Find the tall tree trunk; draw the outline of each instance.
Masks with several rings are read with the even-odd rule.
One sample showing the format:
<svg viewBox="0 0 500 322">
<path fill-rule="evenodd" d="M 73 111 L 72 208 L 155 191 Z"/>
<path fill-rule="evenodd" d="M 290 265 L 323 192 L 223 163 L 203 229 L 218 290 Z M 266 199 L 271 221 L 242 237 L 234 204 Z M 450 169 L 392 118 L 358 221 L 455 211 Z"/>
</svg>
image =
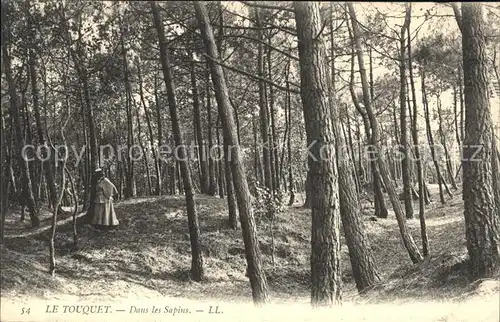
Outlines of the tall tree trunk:
<svg viewBox="0 0 500 322">
<path fill-rule="evenodd" d="M 340 214 L 347 246 L 349 250 L 349 254 L 353 275 L 358 291 L 362 293 L 374 286 L 380 279 L 375 263 L 374 257 L 370 247 L 363 222 L 361 218 L 361 208 L 358 196 L 357 185 L 351 173 L 355 159 L 350 160 L 347 155 L 342 154 L 346 139 L 341 134 L 339 129 L 340 117 L 340 106 L 337 102 L 336 93 L 335 62 L 334 58 L 335 54 L 334 50 L 333 27 L 333 3 L 330 3 L 331 16 L 330 23 L 330 31 L 331 46 L 330 50 L 331 58 L 331 76 L 330 103 L 332 112 L 333 128 L 336 141 L 336 160 L 338 168 L 338 180 L 339 192 Z M 349 115 L 346 107 L 345 111 L 350 129 Z M 352 138 L 349 131 L 350 144 L 352 149 Z"/>
<path fill-rule="evenodd" d="M 287 118 L 288 129 L 289 133 L 287 137 L 287 147 L 288 169 L 288 180 L 289 200 L 288 205 L 291 206 L 293 205 L 295 201 L 294 184 L 294 180 L 292 162 L 292 154 L 291 141 L 292 131 L 293 125 L 291 115 L 292 111 L 291 102 L 291 95 L 290 91 L 287 91 L 285 95 L 286 95 L 286 108 L 288 109 Z M 286 75 L 286 85 L 288 90 L 289 90 L 290 85 L 289 81 L 290 63 L 287 68 Z"/>
<path fill-rule="evenodd" d="M 268 87 L 265 83 L 264 90 L 264 98 L 266 113 L 268 120 L 268 144 L 267 144 L 269 152 L 270 171 L 271 175 L 271 185 L 273 188 L 272 194 L 274 195 L 274 188 L 276 184 L 274 156 L 274 144 L 273 137 L 271 132 L 270 117 L 269 99 L 268 92 Z M 263 77 L 268 79 L 266 63 L 266 59 L 264 59 L 264 70 Z"/>
<path fill-rule="evenodd" d="M 263 173 L 259 147 L 258 140 L 258 130 L 257 119 L 255 115 L 256 114 L 252 114 L 252 131 L 253 135 L 254 153 L 254 166 L 255 176 L 258 183 L 262 183 L 263 181 Z"/>
<path fill-rule="evenodd" d="M 405 35 L 407 28 L 410 24 L 411 14 L 411 4 L 406 3 L 406 12 L 404 24 L 401 28 L 400 43 L 400 60 L 399 64 L 400 74 L 400 95 L 399 99 L 400 103 L 400 110 L 401 146 L 401 151 L 404 155 L 401 161 L 403 185 L 403 195 L 405 207 L 406 218 L 411 219 L 415 216 L 413 215 L 412 194 L 412 189 L 409 162 L 409 147 L 407 135 L 407 111 L 406 100 L 407 96 L 406 77 L 406 63 L 405 59 L 406 53 L 406 46 Z M 409 33 L 407 37 L 412 37 Z"/>
<path fill-rule="evenodd" d="M 398 121 L 396 110 L 396 106 L 394 103 L 392 111 L 393 113 L 394 133 L 394 140 L 398 145 L 401 144 L 400 136 L 398 126 Z"/>
<path fill-rule="evenodd" d="M 377 160 L 369 160 L 372 176 L 372 185 L 374 196 L 375 216 L 379 218 L 388 218 L 388 213 L 382 189 L 380 174 L 376 161 Z M 366 110 L 361 107 L 357 99 L 356 94 L 354 90 L 354 63 L 355 55 L 354 46 L 352 46 L 351 55 L 351 72 L 349 88 L 352 100 L 355 107 L 358 112 L 362 117 L 365 133 L 368 143 L 371 144 L 372 137 L 371 130 L 371 126 L 369 118 Z M 373 154 L 373 147 L 369 146 L 368 152 Z M 361 146 L 359 147 L 360 153 L 360 159 L 361 157 Z"/>
<path fill-rule="evenodd" d="M 410 233 L 409 233 L 405 216 L 393 183 L 390 177 L 383 157 L 375 151 L 375 156 L 380 172 L 383 179 L 393 207 L 405 248 L 406 248 L 412 262 L 417 263 L 423 259 Z M 379 149 L 378 138 L 378 122 L 372 109 L 370 103 L 371 103 L 368 90 L 368 85 L 364 63 L 360 34 L 353 5 L 352 3 L 347 3 L 352 22 L 353 33 L 355 41 L 356 48 L 362 83 L 363 92 L 363 96 L 367 113 L 371 124 L 372 133 L 371 140 L 371 144 L 375 146 L 377 151 Z"/>
<path fill-rule="evenodd" d="M 463 191 L 465 224 L 470 274 L 473 279 L 489 277 L 493 276 L 500 265 L 500 208 L 496 207 L 492 166 L 493 157 L 492 144 L 494 138 L 488 90 L 488 67 L 485 32 L 484 34 L 485 24 L 483 17 L 482 7 L 480 3 L 462 3 L 462 18 L 457 17 L 462 33 L 462 45 L 464 76 L 465 112 L 464 158 L 462 162 L 463 172 Z"/>
<path fill-rule="evenodd" d="M 340 227 L 339 200 L 337 176 L 336 154 L 334 149 L 335 139 L 332 112 L 328 97 L 329 93 L 328 86 L 330 79 L 328 73 L 326 58 L 326 47 L 320 37 L 321 27 L 319 4 L 312 2 L 295 2 L 294 6 L 299 48 L 301 87 L 301 94 L 309 153 L 308 162 L 312 194 L 311 207 L 312 212 L 311 261 L 311 302 L 313 306 L 328 306 L 340 302 L 341 297 L 340 278 Z"/>
<path fill-rule="evenodd" d="M 229 227 L 233 229 L 237 229 L 238 225 L 237 216 L 237 202 L 235 196 L 233 180 L 231 169 L 231 164 L 230 159 L 235 156 L 231 155 L 231 150 L 228 141 L 227 135 L 224 135 L 223 141 L 224 143 L 224 157 L 226 189 L 227 196 L 228 210 L 229 215 L 228 220 Z"/>
<path fill-rule="evenodd" d="M 211 98 L 210 77 L 209 67 L 208 66 L 209 62 L 207 60 L 206 89 L 206 105 L 208 120 L 207 128 L 208 134 L 208 152 L 207 150 L 209 169 L 208 167 L 209 184 L 209 188 L 208 195 L 215 196 L 217 188 L 215 175 L 216 177 L 215 164 L 212 154 L 213 154 L 213 130 Z"/>
<path fill-rule="evenodd" d="M 378 166 L 376 161 L 372 161 L 371 164 L 374 195 L 375 216 L 379 218 L 388 218 L 388 213 L 383 193 L 382 180 Z M 373 100 L 374 98 L 374 90 L 373 67 L 373 61 L 372 48 L 373 47 L 369 46 L 369 79 L 370 99 Z M 370 140 L 370 134 L 366 139 Z M 396 180 L 395 182 L 396 186 L 397 184 Z"/>
<path fill-rule="evenodd" d="M 417 170 L 417 175 L 419 194 L 419 218 L 421 235 L 423 256 L 425 257 L 429 256 L 429 245 L 425 217 L 425 206 L 427 194 L 425 190 L 425 184 L 423 172 L 423 167 L 420 152 L 418 125 L 418 112 L 416 94 L 413 73 L 413 65 L 411 43 L 411 36 L 407 37 L 408 51 L 409 73 L 412 98 L 413 112 L 412 124 L 411 125 L 414 148 Z M 410 35 L 410 28 L 408 25 L 407 29 L 408 35 Z"/>
<path fill-rule="evenodd" d="M 6 77 L 10 99 L 10 111 L 17 138 L 18 160 L 21 171 L 22 179 L 22 198 L 28 207 L 32 227 L 39 227 L 40 223 L 38 216 L 38 210 L 35 203 L 29 170 L 27 158 L 24 157 L 22 152 L 25 144 L 24 136 L 22 132 L 17 94 L 16 92 L 15 81 L 12 74 L 11 59 L 7 49 L 8 42 L 10 42 L 12 36 L 10 31 L 10 27 L 7 21 L 7 13 L 9 9 L 7 2 L 3 3 L 1 12 L 2 48 L 1 48 L 3 57 L 4 71 Z"/>
<path fill-rule="evenodd" d="M 190 70 L 191 82 L 193 105 L 193 111 L 194 119 L 198 148 L 198 153 L 200 168 L 201 172 L 200 181 L 201 192 L 205 194 L 209 193 L 209 187 L 208 166 L 206 160 L 206 147 L 205 142 L 203 138 L 203 130 L 200 113 L 200 105 L 198 93 L 198 89 L 196 77 L 196 66 L 193 55 L 190 61 Z"/>
<path fill-rule="evenodd" d="M 352 165 L 352 170 L 356 185 L 356 190 L 358 194 L 358 196 L 361 192 L 361 181 L 359 177 L 359 174 L 356 168 L 356 160 L 354 150 L 353 138 L 352 137 L 351 122 L 349 112 L 346 104 L 345 109 L 347 121 L 347 134 L 346 139 L 348 139 L 348 147 L 350 152 L 350 156 L 352 161 L 351 167 Z"/>
<path fill-rule="evenodd" d="M 200 235 L 198 219 L 192 186 L 190 171 L 189 172 L 186 150 L 183 141 L 182 134 L 177 114 L 177 104 L 175 90 L 165 34 L 163 27 L 163 23 L 156 2 L 150 2 L 151 9 L 153 14 L 153 20 L 158 36 L 160 51 L 160 56 L 164 79 L 167 91 L 168 102 L 172 126 L 172 130 L 175 142 L 179 155 L 179 161 L 183 179 L 185 196 L 187 209 L 188 223 L 190 238 L 192 262 L 191 263 L 191 277 L 196 281 L 201 281 L 203 277 L 203 259 L 201 249 Z"/>
<path fill-rule="evenodd" d="M 122 53 L 123 64 L 124 74 L 124 79 L 126 95 L 126 101 L 127 125 L 127 148 L 128 146 L 127 155 L 128 171 L 126 177 L 127 188 L 126 191 L 125 198 L 129 198 L 135 196 L 134 182 L 135 180 L 134 175 L 134 161 L 131 154 L 134 143 L 133 126 L 132 101 L 133 100 L 131 90 L 131 86 L 129 76 L 128 62 L 127 55 L 127 51 L 125 47 L 123 26 L 120 20 L 121 29 L 120 38 Z"/>
<path fill-rule="evenodd" d="M 441 144 L 443 147 L 445 154 L 445 162 L 448 176 L 452 186 L 454 190 L 458 190 L 458 188 L 455 181 L 453 172 L 451 164 L 450 155 L 448 150 L 448 146 L 446 140 L 446 136 L 443 129 L 443 122 L 441 104 L 441 100 L 439 96 L 437 98 L 437 103 L 438 125 L 438 129 L 440 136 L 441 140 Z"/>
<path fill-rule="evenodd" d="M 156 73 L 155 72 L 154 81 L 154 94 L 155 102 L 156 118 L 158 137 L 158 144 L 160 147 L 163 143 L 162 128 L 161 107 L 160 109 L 158 90 L 158 78 Z M 158 166 L 159 170 L 159 187 L 158 194 L 161 195 L 162 191 L 163 161 L 162 163 L 163 159 L 160 149 L 160 151 L 158 151 L 160 161 Z"/>
<path fill-rule="evenodd" d="M 54 206 L 54 213 L 52 217 L 51 224 L 51 235 L 49 241 L 49 256 L 50 260 L 49 269 L 50 274 L 53 276 L 55 275 L 55 237 L 56 233 L 58 212 L 59 212 L 62 200 L 66 190 L 66 167 L 68 158 L 65 157 L 62 162 L 61 173 L 61 178 L 60 191 L 59 196 L 57 196 L 56 202 Z M 67 74 L 65 73 L 62 78 L 63 85 L 65 94 L 65 104 L 67 108 L 66 116 L 66 120 L 62 125 L 60 129 L 60 134 L 65 147 L 65 153 L 68 153 L 67 148 L 67 143 L 64 132 L 71 117 L 70 98 L 67 78 Z M 57 149 L 55 153 L 60 153 Z M 70 58 L 68 54 L 68 60 Z"/>
<path fill-rule="evenodd" d="M 95 132 L 95 125 L 93 119 L 93 111 L 90 98 L 88 79 L 86 68 L 80 63 L 76 53 L 72 50 L 71 43 L 69 40 L 67 45 L 78 75 L 79 80 L 82 86 L 82 91 L 78 90 L 78 95 L 81 107 L 82 121 L 82 126 L 84 138 L 85 154 L 85 165 L 83 170 L 85 178 L 85 183 L 84 206 L 87 209 L 86 220 L 91 222 L 93 211 L 93 201 L 95 197 L 95 191 L 92 186 L 93 181 L 92 179 L 93 171 L 97 168 L 99 163 L 97 153 L 97 144 Z M 44 84 L 44 89 L 46 92 L 48 86 L 45 77 Z M 69 27 L 66 25 L 65 33 L 69 35 Z M 63 14 L 61 19 L 66 22 L 66 19 Z M 44 104 L 46 114 L 46 104 Z M 90 149 L 86 148 L 90 145 Z M 87 131 L 87 125 L 88 127 L 88 134 Z"/>
<path fill-rule="evenodd" d="M 272 169 L 270 152 L 269 127 L 268 115 L 266 106 L 265 91 L 265 83 L 261 79 L 259 82 L 259 102 L 260 124 L 260 128 L 263 151 L 263 159 L 264 181 L 265 187 L 271 192 L 273 191 L 272 180 Z M 263 78 L 264 76 L 263 38 L 262 33 L 261 19 L 259 9 L 255 7 L 255 23 L 257 30 L 258 47 L 257 62 L 257 72 L 259 77 Z"/>
<path fill-rule="evenodd" d="M 147 195 L 152 195 L 152 185 L 150 172 L 149 168 L 149 164 L 148 160 L 147 153 L 145 146 L 142 140 L 142 132 L 141 121 L 139 117 L 139 107 L 135 108 L 137 124 L 138 134 L 138 139 L 139 143 L 142 153 L 143 160 L 146 172 L 146 176 L 147 186 L 148 188 Z"/>
<path fill-rule="evenodd" d="M 237 107 L 233 105 L 232 108 L 233 106 L 234 111 L 236 124 L 237 130 L 238 143 L 240 144 L 241 140 L 240 135 L 240 125 L 238 113 L 238 109 Z"/>
<path fill-rule="evenodd" d="M 43 127 L 40 116 L 38 83 L 37 78 L 36 60 L 34 52 L 30 49 L 30 57 L 29 55 L 30 62 L 29 66 L 30 70 L 31 85 L 31 89 L 33 98 L 33 105 L 39 141 L 40 146 L 45 146 L 46 144 L 45 134 L 43 130 Z M 56 191 L 53 172 L 52 165 L 50 161 L 43 162 L 44 173 L 48 190 L 51 205 L 55 205 L 57 200 Z M 43 148 L 41 155 L 42 159 L 46 161 L 47 154 L 47 150 Z"/>
<path fill-rule="evenodd" d="M 224 146 L 224 142 L 222 146 L 221 146 L 220 137 L 220 125 L 221 121 L 220 113 L 217 114 L 217 124 L 216 128 L 217 142 L 217 147 L 218 155 L 217 166 L 218 180 L 217 178 L 218 185 L 218 189 L 220 198 L 224 198 L 224 168 L 222 164 L 224 161 L 222 153 L 224 153 L 225 149 L 221 151 L 221 147 L 225 147 Z M 218 30 L 218 36 L 216 40 L 216 44 L 219 51 L 219 54 L 222 60 L 224 60 L 225 52 L 223 45 L 224 35 L 224 17 L 223 12 L 222 1 L 218 0 L 217 3 L 217 7 L 219 23 Z M 224 135 L 223 137 L 223 143 L 224 141 Z"/>
<path fill-rule="evenodd" d="M 84 158 L 82 158 L 81 173 L 83 180 L 84 193 L 83 204 L 83 209 L 90 209 L 91 204 L 90 199 L 92 193 L 90 190 L 91 180 L 89 175 L 91 166 L 90 153 L 89 149 L 87 148 L 89 140 L 87 130 L 87 122 L 86 117 L 85 104 L 80 91 L 78 91 L 78 95 L 79 99 L 81 122 L 83 138 L 80 146 L 84 148 Z M 48 85 L 44 82 L 44 89 Z"/>
<path fill-rule="evenodd" d="M 361 189 L 366 182 L 367 182 L 365 169 L 363 165 L 363 160 L 364 158 L 362 153 L 361 142 L 361 132 L 359 119 L 357 117 L 356 122 L 356 138 L 357 142 L 358 158 L 357 170 L 359 174 Z"/>
<path fill-rule="evenodd" d="M 288 179 L 285 173 L 284 164 L 286 158 L 285 154 L 287 146 L 287 139 L 290 135 L 289 130 L 290 126 L 288 120 L 288 93 L 285 93 L 284 104 L 284 109 L 283 107 L 284 113 L 285 127 L 283 135 L 283 144 L 281 147 L 281 151 L 279 160 L 280 160 L 279 164 L 279 168 L 278 172 L 279 172 L 280 181 L 284 187 L 287 192 L 287 187 Z M 288 75 L 290 64 L 290 59 L 285 68 L 285 85 L 288 81 Z"/>
<path fill-rule="evenodd" d="M 220 115 L 218 115 L 216 130 L 217 140 L 217 147 L 218 155 L 217 166 L 218 180 L 217 178 L 219 195 L 222 200 L 225 196 L 224 191 L 224 176 L 223 161 L 224 163 L 223 154 L 224 150 L 220 149 L 223 148 L 223 143 L 221 146 L 220 137 Z"/>
<path fill-rule="evenodd" d="M 228 89 L 227 88 L 222 67 L 214 62 L 219 60 L 219 56 L 212 29 L 210 25 L 208 13 L 203 2 L 196 1 L 195 4 L 196 17 L 199 23 L 203 39 L 209 57 L 209 64 L 218 107 L 223 127 L 224 134 L 227 139 L 228 146 L 231 148 L 231 171 L 238 204 L 241 225 L 247 263 L 248 267 L 247 271 L 252 290 L 253 301 L 257 305 L 263 304 L 269 300 L 268 288 L 264 270 L 262 268 L 261 254 L 258 243 L 256 228 L 253 212 L 250 192 L 246 178 L 244 165 L 242 162 L 241 149 L 238 143 L 237 133 L 234 115 L 234 110 L 230 105 Z"/>
<path fill-rule="evenodd" d="M 136 61 L 138 76 L 139 87 L 140 93 L 141 102 L 143 107 L 147 123 L 149 138 L 151 146 L 153 156 L 155 163 L 155 172 L 156 176 L 155 181 L 155 194 L 160 196 L 160 161 L 157 153 L 156 146 L 154 142 L 154 137 L 149 113 L 148 108 L 146 105 L 143 91 L 142 76 L 140 64 L 138 57 L 136 57 Z"/>
<path fill-rule="evenodd" d="M 273 165 L 274 175 L 273 188 L 276 192 L 280 190 L 279 160 L 278 153 L 278 149 L 279 145 L 276 127 L 276 114 L 275 107 L 274 90 L 273 85 L 269 84 L 269 105 L 271 124 L 271 138 L 272 146 Z M 267 55 L 268 75 L 268 79 L 272 80 L 272 68 L 271 55 L 272 51 L 270 47 L 268 47 Z M 272 37 L 268 37 L 268 44 L 271 46 Z"/>
<path fill-rule="evenodd" d="M 70 49 L 70 50 L 74 64 L 75 64 L 80 81 L 83 87 L 83 94 L 85 109 L 86 118 L 88 129 L 88 137 L 90 148 L 90 160 L 88 168 L 89 172 L 90 176 L 99 165 L 99 160 L 95 126 L 93 116 L 93 111 L 90 97 L 90 90 L 88 80 L 88 76 L 86 68 L 78 60 L 75 53 Z M 90 187 L 90 200 L 93 200 L 92 189 Z M 66 17 L 61 17 L 64 19 Z"/>
<path fill-rule="evenodd" d="M 26 84 L 21 90 L 21 103 L 20 101 L 21 109 L 21 119 L 24 120 L 24 124 L 22 124 L 25 134 L 25 143 L 30 144 L 34 143 L 33 135 L 31 128 L 30 111 L 28 110 L 28 106 L 26 97 L 26 93 L 30 83 L 29 75 L 27 75 L 27 79 Z M 39 183 L 37 179 L 37 166 L 39 162 L 35 159 L 31 163 L 31 167 L 28 161 L 28 168 L 32 184 L 32 192 L 35 203 L 35 207 L 39 209 L 39 201 L 36 196 L 36 192 L 38 191 Z"/>
<path fill-rule="evenodd" d="M 430 120 L 430 116 L 426 91 L 425 80 L 425 69 L 422 67 L 421 72 L 422 97 L 423 102 L 425 118 L 426 126 L 427 137 L 429 146 L 430 147 L 431 155 L 436 172 L 438 182 L 440 198 L 442 204 L 446 204 L 446 200 L 444 198 L 443 185 L 442 187 L 443 182 L 441 173 L 438 161 L 436 157 L 435 149 Z"/>
</svg>

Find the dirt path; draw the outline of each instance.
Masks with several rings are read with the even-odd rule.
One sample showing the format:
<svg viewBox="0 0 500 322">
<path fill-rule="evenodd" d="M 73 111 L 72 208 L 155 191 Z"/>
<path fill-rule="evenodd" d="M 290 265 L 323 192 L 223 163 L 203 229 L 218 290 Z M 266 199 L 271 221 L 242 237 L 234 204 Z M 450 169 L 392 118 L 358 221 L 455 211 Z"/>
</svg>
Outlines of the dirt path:
<svg viewBox="0 0 500 322">
<path fill-rule="evenodd" d="M 43 233 L 51 229 L 51 223 L 47 221 L 44 221 L 41 225 L 41 227 L 20 233 L 8 233 L 4 235 L 5 240 L 6 239 L 19 238 L 25 238 Z M 73 217 L 71 213 L 70 215 L 63 219 L 57 221 L 56 223 L 57 227 L 68 224 L 68 223 L 72 223 Z M 82 217 L 87 213 L 85 212 L 81 212 L 76 215 L 77 220 Z"/>
</svg>

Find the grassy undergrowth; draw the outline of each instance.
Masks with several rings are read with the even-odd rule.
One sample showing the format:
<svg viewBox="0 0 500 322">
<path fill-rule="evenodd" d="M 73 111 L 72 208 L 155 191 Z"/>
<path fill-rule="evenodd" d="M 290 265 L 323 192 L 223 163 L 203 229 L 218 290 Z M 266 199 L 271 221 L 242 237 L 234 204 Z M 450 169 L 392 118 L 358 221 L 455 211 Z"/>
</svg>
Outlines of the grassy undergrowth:
<svg viewBox="0 0 500 322">
<path fill-rule="evenodd" d="M 230 230 L 226 224 L 227 215 L 225 199 L 196 195 L 200 223 L 206 279 L 200 283 L 192 282 L 189 277 L 190 249 L 184 200 L 181 196 L 138 198 L 116 203 L 116 210 L 120 220 L 120 230 L 99 233 L 86 226 L 79 227 L 79 244 L 76 249 L 72 243 L 72 229 L 70 220 L 59 226 L 56 241 L 56 278 L 48 274 L 48 230 L 25 237 L 11 237 L 21 232 L 29 231 L 28 223 L 18 223 L 18 214 L 11 214 L 7 221 L 7 237 L 1 249 L 2 265 L 1 270 L 2 298 L 12 299 L 38 297 L 49 299 L 75 298 L 80 300 L 113 299 L 132 297 L 148 298 L 169 297 L 197 300 L 210 298 L 228 302 L 251 302 L 250 284 L 245 276 L 246 265 L 241 230 Z M 432 301 L 460 302 L 474 297 L 493 298 L 500 290 L 498 281 L 492 280 L 469 283 L 466 277 L 466 252 L 462 200 L 458 194 L 444 206 L 434 202 L 426 214 L 431 256 L 421 264 L 413 265 L 402 244 L 397 224 L 393 214 L 387 219 L 371 220 L 372 210 L 368 204 L 364 205 L 364 221 L 383 281 L 380 285 L 363 297 L 357 294 L 352 277 L 347 248 L 343 241 L 342 260 L 343 299 L 346 303 L 361 304 L 388 303 L 408 303 Z M 273 303 L 309 303 L 310 211 L 296 205 L 288 208 L 276 218 L 274 225 L 274 264 L 272 258 L 271 226 L 268 220 L 257 220 L 260 245 Z M 416 243 L 420 246 L 419 225 L 417 218 L 408 223 Z M 50 215 L 44 214 L 42 225 L 50 225 Z"/>
</svg>

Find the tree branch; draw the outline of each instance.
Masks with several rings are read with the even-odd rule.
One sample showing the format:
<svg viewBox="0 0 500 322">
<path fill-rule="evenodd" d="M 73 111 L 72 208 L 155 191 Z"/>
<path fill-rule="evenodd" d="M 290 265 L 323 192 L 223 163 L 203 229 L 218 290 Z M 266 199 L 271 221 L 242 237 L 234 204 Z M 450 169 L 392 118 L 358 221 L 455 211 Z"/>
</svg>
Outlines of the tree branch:
<svg viewBox="0 0 500 322">
<path fill-rule="evenodd" d="M 261 77 L 257 76 L 238 68 L 234 67 L 232 67 L 217 60 L 208 55 L 208 54 L 205 53 L 202 55 L 223 67 L 233 71 L 257 80 L 263 81 L 283 91 L 289 91 L 296 94 L 300 94 L 300 90 L 288 90 L 287 88 L 280 85 L 266 78 Z M 295 86 L 300 88 L 300 86 L 294 83 L 289 83 Z"/>
<path fill-rule="evenodd" d="M 249 36 L 243 35 L 226 35 L 226 37 L 237 38 L 241 38 L 246 39 L 260 43 L 275 51 L 280 53 L 286 56 L 287 57 L 292 59 L 296 61 L 299 61 L 299 58 L 288 53 L 273 46 L 268 43 Z"/>
</svg>

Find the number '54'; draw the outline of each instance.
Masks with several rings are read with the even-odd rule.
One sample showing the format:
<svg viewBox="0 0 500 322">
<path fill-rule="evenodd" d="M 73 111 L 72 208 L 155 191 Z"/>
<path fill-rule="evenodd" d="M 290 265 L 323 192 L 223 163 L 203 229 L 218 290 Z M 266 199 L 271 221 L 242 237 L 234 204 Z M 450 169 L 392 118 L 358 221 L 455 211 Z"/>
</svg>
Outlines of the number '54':
<svg viewBox="0 0 500 322">
<path fill-rule="evenodd" d="M 21 315 L 26 315 L 24 314 L 29 315 L 30 313 L 30 308 L 22 308 L 22 312 Z"/>
</svg>

